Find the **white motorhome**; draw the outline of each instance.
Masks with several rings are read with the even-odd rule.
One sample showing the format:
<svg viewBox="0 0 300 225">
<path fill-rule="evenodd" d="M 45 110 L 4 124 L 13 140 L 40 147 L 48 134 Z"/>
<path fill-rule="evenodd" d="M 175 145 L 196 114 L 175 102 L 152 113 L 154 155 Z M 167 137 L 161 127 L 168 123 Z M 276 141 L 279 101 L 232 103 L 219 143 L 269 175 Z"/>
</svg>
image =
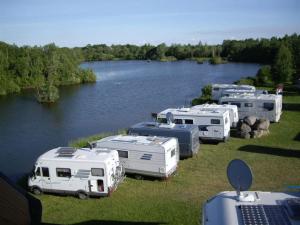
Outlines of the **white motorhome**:
<svg viewBox="0 0 300 225">
<path fill-rule="evenodd" d="M 224 111 L 229 111 L 229 115 L 230 119 L 231 127 L 236 127 L 239 120 L 238 113 L 238 109 L 236 105 L 222 104 L 224 105 L 212 104 L 204 104 L 200 105 L 196 105 L 191 108 L 199 109 L 205 111 L 213 111 L 217 110 Z"/>
<path fill-rule="evenodd" d="M 108 196 L 116 189 L 118 184 L 123 178 L 122 166 L 120 166 L 118 152 L 116 151 L 110 151 L 103 149 L 93 149 L 83 148 L 79 149 L 68 147 L 58 147 L 47 152 L 40 156 L 37 160 L 31 175 L 28 179 L 28 186 L 33 193 L 38 194 L 45 192 L 72 194 L 76 195 L 82 199 L 86 198 L 89 196 Z"/>
<path fill-rule="evenodd" d="M 227 104 L 236 105 L 238 108 L 239 118 L 242 119 L 247 116 L 255 116 L 259 118 L 264 118 L 269 120 L 272 122 L 279 122 L 282 111 L 282 95 L 266 94 L 232 94 L 234 95 L 226 96 L 222 97 L 219 101 L 220 104 Z"/>
<path fill-rule="evenodd" d="M 157 177 L 163 178 L 167 178 L 176 171 L 179 158 L 179 148 L 178 139 L 170 137 L 142 136 L 120 135 L 115 136 L 110 136 L 94 142 L 89 143 L 93 148 L 96 147 L 111 149 L 118 151 L 121 163 L 125 169 L 125 173 L 129 173 L 134 174 L 138 177 L 141 175 Z"/>
<path fill-rule="evenodd" d="M 211 96 L 212 94 L 212 100 L 218 101 L 223 95 L 223 92 L 227 90 L 231 89 L 231 91 L 235 90 L 251 92 L 255 92 L 256 90 L 257 89 L 253 86 L 249 85 L 244 85 L 226 84 L 212 84 L 212 91 Z"/>
<path fill-rule="evenodd" d="M 198 126 L 199 130 L 199 138 L 203 140 L 208 140 L 225 141 L 229 138 L 230 134 L 230 119 L 228 111 L 222 111 L 218 110 L 212 111 L 203 111 L 199 109 L 193 108 L 169 108 L 157 114 L 157 118 L 159 122 L 163 123 L 167 123 L 167 114 L 170 113 L 173 115 L 175 125 L 176 124 L 193 124 Z"/>
</svg>

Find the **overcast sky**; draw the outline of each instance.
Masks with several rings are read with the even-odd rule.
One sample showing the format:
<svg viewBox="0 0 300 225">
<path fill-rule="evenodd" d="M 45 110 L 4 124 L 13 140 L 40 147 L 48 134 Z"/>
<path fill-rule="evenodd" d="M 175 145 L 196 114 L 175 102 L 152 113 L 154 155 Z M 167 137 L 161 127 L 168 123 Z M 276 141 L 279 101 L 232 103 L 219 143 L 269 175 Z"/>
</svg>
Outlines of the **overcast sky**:
<svg viewBox="0 0 300 225">
<path fill-rule="evenodd" d="M 0 41 L 22 45 L 42 45 L 53 42 L 59 46 L 84 46 L 88 44 L 95 44 L 104 43 L 109 45 L 114 44 L 136 44 L 140 45 L 146 43 L 157 44 L 163 42 L 167 44 L 178 43 L 188 43 L 195 44 L 199 42 L 211 44 L 221 43 L 225 39 L 237 39 L 269 37 L 296 33 L 300 34 L 300 0 L 195 0 L 78 0 L 0 0 Z"/>
</svg>

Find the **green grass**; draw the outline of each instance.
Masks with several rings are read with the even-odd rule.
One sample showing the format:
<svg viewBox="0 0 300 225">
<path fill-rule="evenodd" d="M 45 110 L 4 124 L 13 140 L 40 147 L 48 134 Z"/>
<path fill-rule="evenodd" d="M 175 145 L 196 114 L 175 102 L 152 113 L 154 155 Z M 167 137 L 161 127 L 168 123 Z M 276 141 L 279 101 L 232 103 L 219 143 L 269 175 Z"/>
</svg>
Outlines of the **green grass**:
<svg viewBox="0 0 300 225">
<path fill-rule="evenodd" d="M 288 185 L 300 185 L 300 142 L 299 138 L 300 128 L 300 95 L 294 90 L 288 92 L 288 96 L 284 97 L 285 110 L 279 123 L 271 124 L 270 135 L 259 139 L 252 139 L 248 140 L 232 138 L 226 143 L 221 143 L 217 145 L 209 144 L 202 144 L 201 149 L 196 157 L 180 161 L 178 173 L 168 181 L 146 180 L 137 180 L 127 177 L 124 182 L 120 184 L 116 192 L 110 197 L 98 199 L 80 200 L 72 196 L 68 197 L 49 195 L 40 196 L 43 206 L 43 222 L 49 223 L 60 224 L 134 224 L 133 222 L 144 222 L 144 224 L 197 224 L 202 211 L 202 204 L 209 198 L 219 192 L 227 190 L 233 190 L 226 179 L 226 168 L 230 160 L 237 158 L 245 160 L 251 167 L 254 174 L 254 182 L 251 190 L 274 191 L 284 191 Z"/>
</svg>

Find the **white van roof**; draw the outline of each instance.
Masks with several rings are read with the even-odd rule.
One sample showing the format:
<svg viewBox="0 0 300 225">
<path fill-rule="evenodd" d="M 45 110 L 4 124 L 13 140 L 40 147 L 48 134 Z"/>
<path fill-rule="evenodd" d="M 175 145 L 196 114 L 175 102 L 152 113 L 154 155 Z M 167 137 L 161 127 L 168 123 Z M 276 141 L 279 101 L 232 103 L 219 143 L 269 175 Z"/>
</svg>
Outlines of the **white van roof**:
<svg viewBox="0 0 300 225">
<path fill-rule="evenodd" d="M 38 158 L 38 161 L 42 160 L 67 161 L 79 161 L 81 162 L 86 161 L 105 162 L 112 159 L 113 158 L 117 159 L 118 155 L 117 151 L 113 151 L 103 148 L 96 148 L 92 150 L 88 148 L 82 148 L 78 149 L 71 147 L 59 147 L 48 151 L 42 155 Z"/>
<path fill-rule="evenodd" d="M 221 110 L 217 110 L 217 109 L 213 111 L 201 111 L 201 109 L 191 107 L 193 108 L 169 108 L 159 113 L 161 115 L 165 115 L 169 112 L 170 112 L 175 115 L 180 115 L 184 116 L 189 115 L 201 117 L 223 117 L 226 112 L 226 111 Z"/>
<path fill-rule="evenodd" d="M 243 99 L 250 100 L 274 100 L 282 97 L 281 95 L 269 94 L 259 94 L 247 93 L 244 93 L 240 94 L 231 94 L 228 96 L 224 96 L 220 99 L 223 100 L 234 100 L 232 99 L 241 100 L 245 100 Z"/>
<path fill-rule="evenodd" d="M 100 142 L 108 141 L 113 142 L 122 143 L 139 145 L 156 146 L 160 146 L 172 139 L 175 139 L 171 137 L 167 137 L 149 136 L 141 136 L 123 135 L 117 135 L 115 136 L 111 136 L 101 139 Z"/>
<path fill-rule="evenodd" d="M 212 84 L 212 87 L 215 88 L 225 88 L 229 89 L 227 88 L 240 89 L 248 89 L 255 90 L 255 87 L 250 85 L 244 85 L 228 84 Z"/>
<path fill-rule="evenodd" d="M 237 106 L 236 105 L 224 104 L 211 104 L 205 103 L 207 104 L 197 105 L 196 105 L 191 108 L 200 109 L 207 108 L 212 109 L 216 108 L 219 109 L 223 108 L 224 109 L 230 109 L 228 108 L 232 109 L 237 110 Z"/>
</svg>

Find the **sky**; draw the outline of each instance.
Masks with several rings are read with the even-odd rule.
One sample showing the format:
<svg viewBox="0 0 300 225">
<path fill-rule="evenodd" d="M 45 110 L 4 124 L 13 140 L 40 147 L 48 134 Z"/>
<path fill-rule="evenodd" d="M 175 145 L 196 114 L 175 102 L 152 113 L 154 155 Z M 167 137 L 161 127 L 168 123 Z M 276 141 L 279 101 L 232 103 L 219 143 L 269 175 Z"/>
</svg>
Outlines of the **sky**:
<svg viewBox="0 0 300 225">
<path fill-rule="evenodd" d="M 176 43 L 187 44 L 185 43 L 196 44 L 200 42 L 210 44 L 221 44 L 223 40 L 234 39 L 259 38 L 269 38 L 273 36 L 283 36 L 287 34 L 300 33 L 300 0 L 294 0 L 162 0 L 40 0 L 0 0 L 0 41 L 18 45 L 43 45 L 54 42 L 57 46 L 66 47 L 84 46 L 88 44 L 134 44 L 141 45 L 146 43 L 155 44 L 164 43 L 168 45 Z"/>
</svg>

